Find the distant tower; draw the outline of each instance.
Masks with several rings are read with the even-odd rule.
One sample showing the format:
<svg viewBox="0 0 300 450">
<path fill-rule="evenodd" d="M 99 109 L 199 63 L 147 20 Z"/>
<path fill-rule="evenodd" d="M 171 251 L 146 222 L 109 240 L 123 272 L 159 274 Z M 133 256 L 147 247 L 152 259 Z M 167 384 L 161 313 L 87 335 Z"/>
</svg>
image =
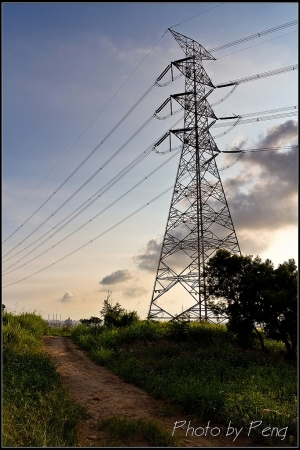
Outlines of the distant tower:
<svg viewBox="0 0 300 450">
<path fill-rule="evenodd" d="M 215 158 L 219 151 L 209 131 L 210 127 L 217 119 L 207 100 L 208 95 L 213 91 L 214 86 L 203 67 L 202 61 L 215 59 L 205 48 L 193 40 L 172 30 L 170 31 L 187 57 L 172 63 L 185 77 L 185 92 L 170 96 L 184 108 L 184 128 L 170 130 L 170 136 L 174 135 L 182 141 L 182 149 L 160 256 L 148 318 L 167 320 L 174 320 L 188 314 L 191 320 L 201 320 L 213 322 L 219 320 L 208 307 L 208 295 L 205 268 L 208 260 L 220 248 L 228 250 L 233 254 L 240 254 L 240 248 L 216 163 Z M 176 305 L 184 305 L 181 311 L 176 310 Z M 160 145 L 162 138 L 156 145 Z"/>
</svg>

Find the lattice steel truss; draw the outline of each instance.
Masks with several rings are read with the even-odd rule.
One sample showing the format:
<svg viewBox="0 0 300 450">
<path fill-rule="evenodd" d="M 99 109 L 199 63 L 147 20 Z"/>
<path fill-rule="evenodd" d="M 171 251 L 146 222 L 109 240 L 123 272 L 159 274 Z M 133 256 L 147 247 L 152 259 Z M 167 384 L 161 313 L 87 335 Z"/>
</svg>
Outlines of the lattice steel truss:
<svg viewBox="0 0 300 450">
<path fill-rule="evenodd" d="M 217 249 L 222 248 L 234 254 L 240 254 L 240 248 L 215 159 L 219 151 L 209 131 L 210 127 L 217 119 L 207 100 L 208 95 L 213 91 L 214 86 L 203 67 L 202 61 L 215 59 L 203 46 L 191 39 L 170 29 L 173 36 L 185 53 L 186 57 L 172 63 L 185 77 L 185 93 L 171 95 L 171 101 L 176 100 L 184 109 L 184 128 L 169 130 L 170 139 L 174 134 L 182 143 L 182 149 L 160 256 L 148 318 L 163 320 L 175 320 L 187 315 L 193 320 L 202 320 L 212 322 L 220 321 L 208 307 L 208 293 L 205 270 L 207 262 Z M 170 312 L 174 307 L 171 290 L 178 292 L 178 286 L 182 296 L 176 301 L 178 305 L 188 297 L 191 305 L 178 312 Z M 168 292 L 168 301 L 164 301 Z M 163 138 L 156 145 L 160 145 Z"/>
</svg>

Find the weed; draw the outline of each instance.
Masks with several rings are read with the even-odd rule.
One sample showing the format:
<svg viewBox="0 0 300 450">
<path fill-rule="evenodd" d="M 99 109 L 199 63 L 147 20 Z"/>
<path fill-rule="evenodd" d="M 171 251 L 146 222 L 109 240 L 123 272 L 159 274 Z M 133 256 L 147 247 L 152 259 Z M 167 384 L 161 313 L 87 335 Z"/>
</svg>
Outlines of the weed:
<svg viewBox="0 0 300 450">
<path fill-rule="evenodd" d="M 130 326 L 120 329 L 103 329 L 100 335 L 92 337 L 86 329 L 74 329 L 72 335 L 77 344 L 82 346 L 101 364 L 105 365 L 116 374 L 144 389 L 156 398 L 162 398 L 171 406 L 200 419 L 215 421 L 226 425 L 230 422 L 235 427 L 248 427 L 251 421 L 262 420 L 262 427 L 281 427 L 288 426 L 292 431 L 294 421 L 297 416 L 297 378 L 295 364 L 285 360 L 282 345 L 276 341 L 266 340 L 266 353 L 257 348 L 245 351 L 239 347 L 232 333 L 228 332 L 225 326 L 205 323 L 159 323 L 140 321 Z M 274 439 L 270 442 L 281 445 L 287 442 Z M 265 415 L 266 410 L 279 412 Z"/>
<path fill-rule="evenodd" d="M 3 446 L 8 447 L 21 447 L 74 446 L 77 442 L 75 428 L 79 419 L 83 413 L 83 409 L 72 403 L 67 393 L 61 386 L 59 376 L 52 361 L 42 352 L 42 336 L 47 330 L 47 324 L 41 317 L 31 313 L 16 315 L 4 312 L 3 318 Z"/>
<path fill-rule="evenodd" d="M 139 418 L 139 419 L 127 417 L 118 417 L 114 416 L 103 419 L 99 422 L 99 429 L 105 431 L 107 435 L 105 445 L 108 446 L 118 446 L 121 444 L 128 446 L 135 446 L 135 444 L 141 445 L 145 443 L 152 447 L 173 447 L 178 445 L 178 442 L 171 435 L 171 433 L 167 432 L 157 421 Z"/>
</svg>

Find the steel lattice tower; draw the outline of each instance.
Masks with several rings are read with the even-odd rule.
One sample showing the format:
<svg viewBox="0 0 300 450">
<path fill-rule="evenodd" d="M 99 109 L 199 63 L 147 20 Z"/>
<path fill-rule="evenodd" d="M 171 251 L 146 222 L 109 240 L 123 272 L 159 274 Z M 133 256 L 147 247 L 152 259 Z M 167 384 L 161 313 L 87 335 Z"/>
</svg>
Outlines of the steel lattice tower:
<svg viewBox="0 0 300 450">
<path fill-rule="evenodd" d="M 208 307 L 208 294 L 205 270 L 206 262 L 220 248 L 228 250 L 233 254 L 240 254 L 240 248 L 215 159 L 219 151 L 209 131 L 210 127 L 217 119 L 207 100 L 208 95 L 213 91 L 214 86 L 203 67 L 202 61 L 215 59 L 203 46 L 191 39 L 170 29 L 170 31 L 187 57 L 172 63 L 185 77 L 185 92 L 170 96 L 184 108 L 184 128 L 170 130 L 169 136 L 175 135 L 182 143 L 182 149 L 160 256 L 148 318 L 157 319 L 173 320 L 188 314 L 191 320 L 201 320 L 213 322 L 217 319 Z M 179 302 L 188 300 L 191 305 L 182 307 L 182 311 L 170 312 L 174 306 L 174 297 L 173 293 L 180 296 Z M 161 144 L 161 139 L 156 145 Z"/>
</svg>

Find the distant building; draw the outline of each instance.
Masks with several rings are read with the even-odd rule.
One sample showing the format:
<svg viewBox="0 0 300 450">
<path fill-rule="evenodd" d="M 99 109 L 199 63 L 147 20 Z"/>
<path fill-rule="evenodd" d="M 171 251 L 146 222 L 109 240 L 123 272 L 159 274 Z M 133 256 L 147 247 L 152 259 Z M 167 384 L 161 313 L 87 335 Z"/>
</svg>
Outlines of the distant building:
<svg viewBox="0 0 300 450">
<path fill-rule="evenodd" d="M 73 320 L 69 318 L 65 320 L 64 321 L 55 319 L 47 320 L 46 321 L 50 327 L 56 328 L 65 327 L 74 327 L 79 324 L 80 324 L 80 321 Z"/>
<path fill-rule="evenodd" d="M 63 326 L 70 327 L 74 326 L 73 325 L 73 322 L 70 318 L 70 317 L 63 322 Z"/>
</svg>

